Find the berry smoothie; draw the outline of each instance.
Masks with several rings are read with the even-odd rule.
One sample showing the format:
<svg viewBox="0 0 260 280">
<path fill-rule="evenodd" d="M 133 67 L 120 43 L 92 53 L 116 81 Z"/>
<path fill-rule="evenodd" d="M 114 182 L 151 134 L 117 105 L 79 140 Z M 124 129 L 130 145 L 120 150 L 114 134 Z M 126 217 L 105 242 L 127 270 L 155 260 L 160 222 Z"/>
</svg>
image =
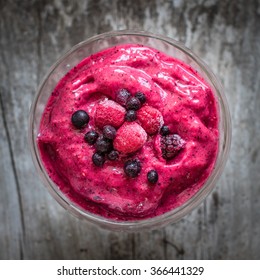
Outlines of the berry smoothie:
<svg viewBox="0 0 260 280">
<path fill-rule="evenodd" d="M 217 101 L 212 90 L 198 73 L 188 65 L 155 49 L 141 45 L 128 44 L 115 46 L 87 57 L 65 75 L 56 86 L 49 99 L 43 114 L 38 135 L 38 145 L 43 163 L 50 177 L 67 197 L 82 208 L 92 213 L 108 218 L 121 221 L 143 219 L 157 216 L 180 206 L 193 196 L 204 184 L 214 168 L 218 151 L 219 132 L 218 128 L 219 120 Z"/>
</svg>

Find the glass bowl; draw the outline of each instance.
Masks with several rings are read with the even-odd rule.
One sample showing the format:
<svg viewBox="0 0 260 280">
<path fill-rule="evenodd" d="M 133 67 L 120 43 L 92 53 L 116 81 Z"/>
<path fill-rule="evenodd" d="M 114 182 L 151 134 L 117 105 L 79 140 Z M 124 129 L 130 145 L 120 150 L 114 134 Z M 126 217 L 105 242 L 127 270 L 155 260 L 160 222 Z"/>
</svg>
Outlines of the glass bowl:
<svg viewBox="0 0 260 280">
<path fill-rule="evenodd" d="M 49 70 L 39 87 L 31 107 L 29 122 L 29 143 L 34 164 L 44 184 L 53 196 L 63 207 L 76 216 L 109 230 L 124 231 L 137 231 L 161 227 L 179 220 L 200 204 L 209 194 L 215 186 L 218 179 L 223 171 L 225 164 L 227 160 L 231 142 L 231 120 L 227 102 L 221 84 L 205 63 L 181 43 L 167 37 L 146 32 L 125 30 L 123 31 L 110 32 L 95 36 L 80 43 L 75 46 L 58 60 Z M 212 172 L 201 189 L 185 203 L 179 207 L 159 216 L 133 221 L 119 221 L 105 218 L 86 211 L 77 205 L 61 192 L 58 186 L 50 179 L 42 161 L 37 144 L 37 137 L 42 114 L 49 98 L 53 90 L 59 81 L 65 74 L 82 60 L 92 54 L 116 45 L 129 43 L 134 44 L 142 44 L 156 49 L 180 60 L 193 67 L 206 81 L 212 89 L 218 101 L 219 119 L 219 148 L 216 163 Z"/>
</svg>

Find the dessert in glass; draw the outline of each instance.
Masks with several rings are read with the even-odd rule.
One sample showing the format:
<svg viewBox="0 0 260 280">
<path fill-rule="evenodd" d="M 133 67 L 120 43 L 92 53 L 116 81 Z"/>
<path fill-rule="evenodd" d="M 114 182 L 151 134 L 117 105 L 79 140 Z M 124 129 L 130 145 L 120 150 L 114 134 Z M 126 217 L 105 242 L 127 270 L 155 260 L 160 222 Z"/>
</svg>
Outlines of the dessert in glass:
<svg viewBox="0 0 260 280">
<path fill-rule="evenodd" d="M 118 31 L 105 33 L 91 38 L 75 46 L 54 64 L 40 86 L 30 112 L 30 141 L 33 159 L 44 183 L 59 203 L 75 215 L 111 230 L 121 230 L 130 231 L 155 228 L 178 220 L 195 208 L 213 189 L 226 163 L 231 139 L 231 130 L 229 110 L 221 85 L 209 68 L 195 55 L 180 43 L 169 38 L 145 32 L 129 31 Z"/>
</svg>

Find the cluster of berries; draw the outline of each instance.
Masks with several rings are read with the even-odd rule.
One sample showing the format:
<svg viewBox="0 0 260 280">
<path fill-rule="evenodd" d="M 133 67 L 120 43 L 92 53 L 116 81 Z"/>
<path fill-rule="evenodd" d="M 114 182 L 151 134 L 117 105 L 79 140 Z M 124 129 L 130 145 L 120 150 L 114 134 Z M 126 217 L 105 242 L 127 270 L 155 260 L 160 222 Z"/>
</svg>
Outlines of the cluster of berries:
<svg viewBox="0 0 260 280">
<path fill-rule="evenodd" d="M 179 135 L 175 134 L 170 135 L 170 131 L 168 126 L 163 125 L 163 118 L 160 112 L 156 109 L 150 106 L 146 105 L 146 97 L 142 92 L 138 92 L 133 96 L 125 89 L 121 89 L 115 95 L 115 101 L 111 100 L 104 100 L 97 105 L 94 118 L 95 124 L 102 132 L 101 134 L 93 130 L 87 132 L 84 137 L 85 141 L 90 145 L 95 146 L 95 152 L 92 157 L 92 160 L 95 165 L 101 167 L 104 165 L 106 159 L 114 161 L 119 158 L 120 153 L 127 154 L 132 154 L 141 148 L 147 140 L 147 135 L 153 135 L 159 132 L 161 135 L 161 144 L 162 156 L 167 160 L 176 156 L 179 151 L 183 148 L 184 142 Z M 132 159 L 125 162 L 124 167 L 124 171 L 127 176 L 131 178 L 135 178 L 140 174 L 142 166 L 139 159 Z M 72 116 L 71 120 L 73 125 L 77 128 L 85 127 L 89 121 L 89 115 L 84 110 L 78 110 Z M 150 170 L 147 174 L 147 178 L 149 182 L 155 184 L 158 180 L 158 174 L 156 170 Z"/>
<path fill-rule="evenodd" d="M 95 165 L 101 167 L 103 166 L 106 157 L 111 161 L 117 160 L 119 156 L 119 152 L 113 149 L 113 140 L 116 135 L 116 130 L 113 126 L 109 125 L 104 125 L 102 132 L 103 132 L 100 136 L 95 130 L 91 130 L 86 133 L 84 137 L 85 141 L 90 145 L 95 145 L 95 152 L 92 157 L 92 160 Z M 81 128 L 87 125 L 89 121 L 89 115 L 83 110 L 77 110 L 72 116 L 71 120 L 73 125 L 77 128 Z"/>
</svg>

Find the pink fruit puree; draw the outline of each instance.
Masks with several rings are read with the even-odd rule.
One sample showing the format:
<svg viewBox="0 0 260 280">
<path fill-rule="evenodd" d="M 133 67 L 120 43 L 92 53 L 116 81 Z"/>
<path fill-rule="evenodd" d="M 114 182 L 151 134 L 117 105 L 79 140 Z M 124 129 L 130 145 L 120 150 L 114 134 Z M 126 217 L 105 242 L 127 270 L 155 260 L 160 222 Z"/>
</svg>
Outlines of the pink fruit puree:
<svg viewBox="0 0 260 280">
<path fill-rule="evenodd" d="M 38 143 L 42 160 L 48 174 L 64 194 L 77 204 L 88 211 L 109 218 L 119 220 L 129 220 L 140 219 L 157 216 L 181 205 L 194 195 L 203 185 L 213 170 L 218 152 L 218 125 L 219 119 L 216 99 L 211 89 L 195 70 L 188 65 L 176 59 L 154 49 L 140 45 L 129 45 L 116 46 L 94 54 L 82 61 L 62 78 L 50 96 L 42 117 L 38 138 Z M 95 123 L 95 117 L 97 105 L 108 99 L 115 101 L 115 93 L 122 88 L 126 89 L 133 95 L 138 91 L 144 92 L 147 100 L 145 104 L 158 110 L 163 117 L 163 123 L 169 127 L 171 132 L 179 135 L 185 142 L 185 146 L 173 159 L 165 160 L 162 156 L 159 133 L 145 136 L 141 148 L 132 154 L 126 154 L 120 153 L 119 159 L 115 161 L 106 160 L 103 167 L 98 167 L 93 164 L 92 157 L 95 148 L 84 141 L 84 135 L 91 129 L 101 132 Z M 82 129 L 76 129 L 71 122 L 71 115 L 78 110 L 84 110 L 90 115 L 90 120 L 87 126 Z M 139 159 L 142 167 L 140 174 L 135 178 L 127 177 L 123 169 L 124 163 L 130 159 Z M 152 169 L 157 170 L 159 177 L 158 182 L 154 184 L 149 183 L 147 179 L 147 172 Z M 137 119 L 134 123 L 142 124 Z"/>
</svg>

